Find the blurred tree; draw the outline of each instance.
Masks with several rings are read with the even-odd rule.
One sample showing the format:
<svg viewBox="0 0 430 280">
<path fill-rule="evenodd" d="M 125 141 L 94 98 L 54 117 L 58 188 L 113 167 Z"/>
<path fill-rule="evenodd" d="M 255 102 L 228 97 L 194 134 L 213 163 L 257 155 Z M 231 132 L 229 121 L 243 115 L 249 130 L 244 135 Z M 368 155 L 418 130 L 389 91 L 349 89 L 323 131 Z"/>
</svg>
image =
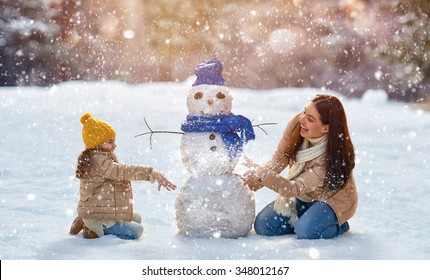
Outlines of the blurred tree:
<svg viewBox="0 0 430 280">
<path fill-rule="evenodd" d="M 397 22 L 396 30 L 391 34 L 391 38 L 387 39 L 379 44 L 377 48 L 377 56 L 386 60 L 389 64 L 391 69 L 390 73 L 385 78 L 389 80 L 389 84 L 386 88 L 392 98 L 410 101 L 418 101 L 430 94 L 430 3 L 428 0 L 398 0 L 381 5 L 381 10 L 389 11 L 393 11 L 396 16 Z"/>
<path fill-rule="evenodd" d="M 0 32 L 1 36 L 0 43 L 0 64 L 1 68 L 0 79 L 0 84 L 4 86 L 37 84 L 42 85 L 50 84 L 54 80 L 59 81 L 62 79 L 57 79 L 57 74 L 53 70 L 56 65 L 55 58 L 52 57 L 53 49 L 52 44 L 58 31 L 58 26 L 49 22 L 50 15 L 44 8 L 44 2 L 40 0 L 31 1 L 15 0 L 2 0 L 0 3 L 0 12 L 1 16 L 0 25 Z"/>
</svg>

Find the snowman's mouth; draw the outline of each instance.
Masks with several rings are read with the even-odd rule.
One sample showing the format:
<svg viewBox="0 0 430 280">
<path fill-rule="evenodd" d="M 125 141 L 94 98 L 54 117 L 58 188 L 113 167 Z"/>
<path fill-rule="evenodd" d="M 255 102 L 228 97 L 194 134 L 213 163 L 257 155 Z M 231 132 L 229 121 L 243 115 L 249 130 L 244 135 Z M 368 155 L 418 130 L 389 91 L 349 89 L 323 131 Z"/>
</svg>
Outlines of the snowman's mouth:
<svg viewBox="0 0 430 280">
<path fill-rule="evenodd" d="M 223 115 L 224 113 L 224 111 L 222 111 L 216 114 L 212 114 L 206 113 L 203 111 L 201 111 L 201 114 L 204 115 Z"/>
</svg>

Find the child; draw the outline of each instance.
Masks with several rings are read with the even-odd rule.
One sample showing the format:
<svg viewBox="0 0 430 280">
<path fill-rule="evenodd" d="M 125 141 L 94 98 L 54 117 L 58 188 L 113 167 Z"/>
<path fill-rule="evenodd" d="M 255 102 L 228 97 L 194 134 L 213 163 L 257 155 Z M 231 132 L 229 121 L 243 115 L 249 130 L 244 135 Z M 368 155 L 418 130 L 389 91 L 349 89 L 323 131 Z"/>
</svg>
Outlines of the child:
<svg viewBox="0 0 430 280">
<path fill-rule="evenodd" d="M 70 234 L 78 234 L 82 229 L 84 238 L 95 238 L 105 235 L 112 234 L 123 239 L 138 239 L 143 233 L 140 214 L 133 211 L 133 202 L 131 180 L 144 180 L 152 182 L 158 181 L 158 191 L 162 186 L 169 191 L 177 189 L 175 185 L 165 178 L 163 174 L 149 166 L 120 164 L 113 152 L 116 147 L 115 140 L 116 134 L 112 126 L 101 120 L 94 118 L 87 112 L 80 120 L 83 125 L 82 136 L 86 148 L 78 158 L 76 176 L 80 181 L 80 199 L 77 210 L 78 216 L 73 222 L 70 230 Z"/>
</svg>

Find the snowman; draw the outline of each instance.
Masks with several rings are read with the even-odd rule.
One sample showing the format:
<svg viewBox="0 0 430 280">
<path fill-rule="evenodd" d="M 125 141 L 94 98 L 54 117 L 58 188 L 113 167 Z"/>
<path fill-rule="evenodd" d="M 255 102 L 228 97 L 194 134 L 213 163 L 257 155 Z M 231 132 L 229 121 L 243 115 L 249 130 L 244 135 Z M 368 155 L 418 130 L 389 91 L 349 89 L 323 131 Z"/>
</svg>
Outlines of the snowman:
<svg viewBox="0 0 430 280">
<path fill-rule="evenodd" d="M 181 139 L 181 152 L 183 164 L 191 175 L 182 188 L 176 200 L 176 220 L 180 234 L 194 237 L 215 238 L 236 238 L 245 236 L 252 228 L 255 215 L 255 203 L 253 194 L 233 172 L 243 150 L 243 146 L 246 142 L 255 138 L 251 122 L 245 117 L 231 113 L 232 105 L 232 97 L 224 83 L 222 72 L 223 68 L 220 62 L 214 59 L 199 64 L 195 71 L 197 78 L 187 96 L 187 106 L 189 113 L 180 128 L 184 133 Z"/>
</svg>

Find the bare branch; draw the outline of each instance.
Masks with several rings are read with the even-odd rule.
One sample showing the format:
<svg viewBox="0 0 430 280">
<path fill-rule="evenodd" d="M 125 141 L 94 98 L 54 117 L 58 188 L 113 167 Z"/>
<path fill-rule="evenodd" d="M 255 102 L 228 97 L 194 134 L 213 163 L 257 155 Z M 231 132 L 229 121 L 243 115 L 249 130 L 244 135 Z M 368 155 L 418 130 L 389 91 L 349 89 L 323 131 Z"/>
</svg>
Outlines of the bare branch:
<svg viewBox="0 0 430 280">
<path fill-rule="evenodd" d="M 150 136 L 150 146 L 152 150 L 152 138 L 154 134 L 162 134 L 160 133 L 168 134 L 184 134 L 184 132 L 166 131 L 156 131 L 152 130 L 148 123 L 147 122 L 145 117 L 144 120 L 146 127 L 151 131 L 143 133 L 134 136 L 137 137 L 147 135 L 149 134 Z"/>
<path fill-rule="evenodd" d="M 150 134 L 152 135 L 153 134 L 163 133 L 168 134 L 181 134 L 181 135 L 185 133 L 183 132 L 167 131 L 149 131 L 151 132 L 147 132 L 136 135 L 134 136 L 137 137 L 142 136 Z"/>
<path fill-rule="evenodd" d="M 262 127 L 262 126 L 269 125 L 276 125 L 278 124 L 273 122 L 269 122 L 267 123 L 262 123 L 253 125 L 253 127 L 256 127 L 263 131 L 267 136 L 268 134 Z"/>
</svg>

